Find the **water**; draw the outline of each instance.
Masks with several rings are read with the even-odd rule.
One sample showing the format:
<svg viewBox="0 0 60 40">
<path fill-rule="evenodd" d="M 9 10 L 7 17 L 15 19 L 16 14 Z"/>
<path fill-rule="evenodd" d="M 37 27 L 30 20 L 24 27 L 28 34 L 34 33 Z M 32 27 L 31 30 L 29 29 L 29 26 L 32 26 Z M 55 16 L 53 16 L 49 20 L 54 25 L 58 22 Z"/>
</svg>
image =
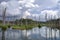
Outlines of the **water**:
<svg viewBox="0 0 60 40">
<path fill-rule="evenodd" d="M 56 30 L 54 29 L 50 30 L 50 28 L 48 28 L 45 26 L 39 29 L 38 27 L 36 27 L 30 30 L 25 31 L 27 30 L 19 30 L 7 29 L 5 32 L 5 40 L 59 40 L 59 30 L 57 28 Z M 0 29 L 0 40 L 1 40 L 2 35 L 2 31 Z"/>
</svg>

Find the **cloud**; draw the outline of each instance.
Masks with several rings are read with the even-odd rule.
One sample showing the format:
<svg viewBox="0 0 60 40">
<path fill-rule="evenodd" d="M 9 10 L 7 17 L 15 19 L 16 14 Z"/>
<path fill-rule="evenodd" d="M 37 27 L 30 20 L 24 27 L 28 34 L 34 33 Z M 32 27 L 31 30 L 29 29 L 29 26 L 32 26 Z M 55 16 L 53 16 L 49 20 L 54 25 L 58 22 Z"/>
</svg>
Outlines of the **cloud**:
<svg viewBox="0 0 60 40">
<path fill-rule="evenodd" d="M 6 8 L 7 8 L 6 11 L 6 15 L 10 16 L 7 14 L 14 15 L 12 16 L 20 14 L 20 10 L 19 7 L 18 9 L 19 5 L 17 1 L 9 1 L 7 2 L 1 2 L 0 7 L 2 11 L 5 9 Z M 2 10 L 2 9 L 3 9 L 3 10 Z"/>
<path fill-rule="evenodd" d="M 31 3 L 29 3 L 24 6 L 26 7 L 35 7 L 35 5 Z"/>
<path fill-rule="evenodd" d="M 10 0 L 0 0 L 0 3 L 4 1 L 6 2 Z"/>
<path fill-rule="evenodd" d="M 7 6 L 7 2 L 3 2 L 0 4 L 2 7 L 6 7 Z"/>
<path fill-rule="evenodd" d="M 36 1 L 34 0 L 19 0 L 19 3 L 34 3 Z"/>
<path fill-rule="evenodd" d="M 28 11 L 25 11 L 25 12 L 22 17 L 22 18 L 26 19 L 27 17 L 31 15 Z"/>
<path fill-rule="evenodd" d="M 42 6 L 47 6 L 51 7 L 56 5 L 58 1 L 59 0 L 35 0 L 35 4 L 38 4 Z"/>
<path fill-rule="evenodd" d="M 0 14 L 1 16 L 3 12 L 8 5 L 7 2 L 1 2 L 0 7 Z"/>
<path fill-rule="evenodd" d="M 52 19 L 57 19 L 58 17 L 58 11 L 54 10 L 56 11 L 52 10 L 43 10 L 42 12 L 41 10 L 41 15 L 44 15 L 40 17 L 43 17 L 44 20 L 46 13 L 47 15 L 47 20 Z"/>
<path fill-rule="evenodd" d="M 35 4 L 32 4 L 36 1 L 34 0 L 23 0 L 21 1 L 21 0 L 17 2 L 22 6 L 26 6 L 24 7 L 29 8 L 35 7 Z"/>
<path fill-rule="evenodd" d="M 1 14 L 3 10 L 2 10 L 3 8 L 1 8 L 1 6 L 5 7 L 4 6 L 7 6 L 7 12 L 6 12 L 6 15 L 8 15 L 8 16 L 14 16 L 14 15 L 18 15 L 20 17 L 20 16 L 26 16 L 24 14 L 26 14 L 26 11 L 28 11 L 27 13 L 30 13 L 30 15 L 28 15 L 31 19 L 33 16 L 31 17 L 31 15 L 38 15 L 37 17 L 38 17 L 37 21 L 39 19 L 39 16 L 42 16 L 40 17 L 41 19 L 40 20 L 45 20 L 44 16 L 45 17 L 45 15 L 47 13 L 49 16 L 51 15 L 53 16 L 56 15 L 56 18 L 57 18 L 57 12 L 56 11 L 58 11 L 58 10 L 56 10 L 59 6 L 57 6 L 59 3 L 58 3 L 59 0 L 10 0 L 6 2 L 4 1 L 4 2 L 1 2 L 0 10 L 1 9 Z M 55 12 L 54 10 L 56 10 Z M 54 18 L 54 17 L 51 17 Z M 55 9 L 53 10 L 53 9 Z M 60 13 L 60 12 L 59 13 Z"/>
<path fill-rule="evenodd" d="M 20 10 L 17 8 L 18 9 L 7 10 L 6 14 L 7 13 L 7 16 L 10 16 L 8 14 L 10 14 L 12 16 L 20 14 Z"/>
</svg>

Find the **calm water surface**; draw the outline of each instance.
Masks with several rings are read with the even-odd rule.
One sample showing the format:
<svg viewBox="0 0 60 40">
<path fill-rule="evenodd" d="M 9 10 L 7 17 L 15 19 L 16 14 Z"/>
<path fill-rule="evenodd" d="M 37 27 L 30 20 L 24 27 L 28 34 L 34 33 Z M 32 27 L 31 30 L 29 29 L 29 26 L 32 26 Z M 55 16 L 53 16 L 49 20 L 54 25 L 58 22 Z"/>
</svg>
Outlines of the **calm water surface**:
<svg viewBox="0 0 60 40">
<path fill-rule="evenodd" d="M 30 30 L 25 31 L 27 30 L 19 30 L 7 29 L 5 32 L 5 40 L 59 40 L 60 36 L 59 35 L 59 30 L 57 28 L 56 30 L 54 29 L 53 28 L 51 32 L 50 28 L 48 28 L 45 26 L 39 29 L 38 27 L 37 27 Z M 0 40 L 1 40 L 2 36 L 2 31 L 0 29 Z M 51 35 L 52 35 L 52 36 L 51 37 Z"/>
</svg>

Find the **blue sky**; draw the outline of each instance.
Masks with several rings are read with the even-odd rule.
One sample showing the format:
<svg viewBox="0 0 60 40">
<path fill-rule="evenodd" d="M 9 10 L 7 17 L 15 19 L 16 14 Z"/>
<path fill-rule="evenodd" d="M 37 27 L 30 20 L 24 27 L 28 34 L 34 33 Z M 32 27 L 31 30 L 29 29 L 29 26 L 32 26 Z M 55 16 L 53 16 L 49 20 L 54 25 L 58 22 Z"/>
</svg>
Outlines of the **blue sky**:
<svg viewBox="0 0 60 40">
<path fill-rule="evenodd" d="M 60 17 L 60 11 L 59 13 L 60 9 L 60 1 L 58 0 L 0 0 L 0 13 L 2 16 L 2 13 L 5 7 L 7 7 L 6 14 L 6 16 L 15 16 L 13 15 L 18 16 L 14 19 L 18 18 L 18 19 L 22 17 L 23 18 L 31 18 L 35 20 L 45 21 L 45 14 L 47 14 L 47 20 L 50 20 L 52 15 L 52 19 L 57 19 L 58 17 L 59 15 Z M 40 19 L 39 20 L 39 18 L 40 18 Z"/>
</svg>

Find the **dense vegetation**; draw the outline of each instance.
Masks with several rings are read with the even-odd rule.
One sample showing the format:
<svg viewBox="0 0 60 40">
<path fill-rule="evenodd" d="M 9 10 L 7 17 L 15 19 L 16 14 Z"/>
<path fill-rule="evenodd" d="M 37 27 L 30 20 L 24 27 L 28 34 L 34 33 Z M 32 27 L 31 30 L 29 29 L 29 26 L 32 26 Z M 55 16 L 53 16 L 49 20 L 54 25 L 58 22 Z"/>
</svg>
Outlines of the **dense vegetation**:
<svg viewBox="0 0 60 40">
<path fill-rule="evenodd" d="M 55 28 L 60 29 L 60 19 L 54 19 L 50 20 L 46 22 L 46 26 L 53 28 Z"/>
<path fill-rule="evenodd" d="M 25 30 L 31 29 L 35 27 L 39 27 L 39 28 L 44 25 L 43 22 L 35 21 L 31 19 L 19 19 L 21 20 L 10 21 L 8 24 L 7 20 L 4 26 L 7 27 L 5 28 L 12 27 L 13 29 L 17 29 L 24 30 L 27 29 Z M 3 24 L 2 23 L 2 20 L 0 23 L 0 28 Z"/>
</svg>

